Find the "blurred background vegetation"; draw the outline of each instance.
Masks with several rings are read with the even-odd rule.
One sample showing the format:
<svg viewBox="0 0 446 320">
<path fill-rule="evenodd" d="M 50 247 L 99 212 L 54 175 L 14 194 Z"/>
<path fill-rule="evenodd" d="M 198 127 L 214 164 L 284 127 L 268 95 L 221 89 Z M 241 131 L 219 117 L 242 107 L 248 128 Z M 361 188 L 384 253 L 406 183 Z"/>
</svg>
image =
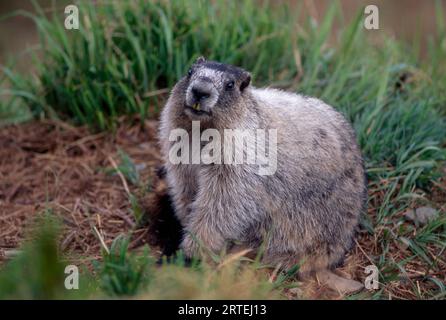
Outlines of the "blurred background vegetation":
<svg viewBox="0 0 446 320">
<path fill-rule="evenodd" d="M 410 67 L 421 67 L 421 56 L 433 71 L 441 72 L 439 56 L 444 50 L 444 7 L 441 1 L 418 2 L 414 1 L 383 1 L 379 2 L 381 31 L 365 31 L 362 26 L 364 1 L 342 1 L 330 6 L 324 1 L 293 1 L 268 4 L 264 1 L 231 2 L 213 1 L 136 1 L 80 2 L 80 31 L 66 31 L 63 26 L 65 1 L 32 1 L 2 2 L 0 55 L 2 66 L 1 87 L 11 86 L 9 90 L 1 90 L 3 123 L 21 121 L 31 117 L 58 116 L 101 129 L 113 127 L 116 117 L 125 113 L 139 113 L 143 117 L 156 115 L 169 89 L 199 54 L 214 59 L 243 66 L 254 74 L 257 86 L 265 84 L 298 90 L 306 94 L 316 94 L 340 107 L 344 104 L 339 95 L 353 102 L 356 97 L 341 92 L 341 88 L 356 82 L 355 78 L 368 75 L 358 90 L 368 87 L 367 91 L 376 96 L 377 83 L 374 74 L 379 74 L 383 80 L 386 73 L 393 77 L 406 77 Z M 364 45 L 367 38 L 376 50 Z M 400 45 L 400 39 L 406 40 L 405 47 Z M 375 65 L 387 70 L 376 70 Z M 326 46 L 337 44 L 338 48 Z M 351 24 L 348 31 L 345 26 Z M 416 73 L 418 78 L 424 75 Z"/>
<path fill-rule="evenodd" d="M 370 190 L 369 205 L 373 210 L 364 218 L 363 226 L 371 235 L 379 227 L 385 227 L 390 219 L 415 203 L 429 201 L 426 196 L 433 181 L 439 177 L 446 158 L 446 54 L 445 1 L 375 1 L 380 10 L 380 31 L 366 31 L 363 26 L 365 1 L 271 1 L 173 1 L 78 1 L 80 15 L 80 30 L 65 30 L 63 26 L 65 1 L 50 2 L 4 1 L 0 4 L 1 20 L 0 125 L 44 118 L 57 118 L 78 125 L 87 125 L 94 131 L 115 130 L 118 117 L 127 114 L 139 114 L 141 119 L 156 117 L 169 90 L 197 56 L 238 65 L 252 72 L 255 86 L 268 85 L 319 97 L 339 109 L 352 121 L 366 159 Z M 442 254 L 446 245 L 446 219 L 442 216 L 414 234 L 412 229 L 400 228 L 398 236 L 409 237 L 413 258 L 422 259 L 432 268 L 437 267 L 426 253 L 428 246 L 435 245 Z M 104 258 L 102 269 L 105 292 L 120 293 L 136 292 L 137 288 L 131 283 L 146 278 L 137 271 L 140 262 L 134 262 L 129 270 L 125 257 L 117 263 Z M 390 261 L 385 253 L 394 239 L 387 236 L 379 241 L 383 252 L 376 262 L 381 271 L 404 267 L 405 261 Z M 446 291 L 443 283 L 431 295 L 444 297 Z M 117 277 L 114 272 L 130 272 Z"/>
</svg>

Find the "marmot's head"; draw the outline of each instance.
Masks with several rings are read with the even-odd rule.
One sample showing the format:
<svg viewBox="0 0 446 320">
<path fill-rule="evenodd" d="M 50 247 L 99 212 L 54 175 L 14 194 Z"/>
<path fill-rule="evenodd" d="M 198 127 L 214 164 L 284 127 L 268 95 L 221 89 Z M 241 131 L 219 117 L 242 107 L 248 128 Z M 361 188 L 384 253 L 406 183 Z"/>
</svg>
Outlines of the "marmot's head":
<svg viewBox="0 0 446 320">
<path fill-rule="evenodd" d="M 249 72 L 237 67 L 213 61 L 206 61 L 203 57 L 199 57 L 191 67 L 184 78 L 181 80 L 182 84 L 181 87 L 185 89 L 181 91 L 183 95 L 180 99 L 185 99 L 183 104 L 184 112 L 188 117 L 194 120 L 209 120 L 221 113 L 229 112 L 231 107 L 236 105 L 243 96 L 245 89 L 249 86 L 251 78 Z"/>
</svg>

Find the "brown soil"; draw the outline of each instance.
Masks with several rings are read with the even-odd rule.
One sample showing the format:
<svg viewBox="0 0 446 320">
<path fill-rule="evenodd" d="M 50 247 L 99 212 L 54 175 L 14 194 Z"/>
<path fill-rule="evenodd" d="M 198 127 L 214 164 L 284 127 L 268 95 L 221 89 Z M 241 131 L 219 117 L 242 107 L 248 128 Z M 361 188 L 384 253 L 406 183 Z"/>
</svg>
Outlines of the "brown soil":
<svg viewBox="0 0 446 320">
<path fill-rule="evenodd" d="M 129 191 L 141 201 L 140 205 L 144 211 L 154 198 L 145 195 L 155 177 L 155 168 L 160 162 L 156 140 L 156 121 L 145 121 L 142 126 L 138 120 L 133 124 L 123 124 L 113 133 L 105 133 L 93 134 L 85 127 L 76 128 L 64 123 L 52 121 L 42 121 L 16 126 L 9 126 L 0 130 L 0 251 L 18 247 L 24 238 L 26 226 L 30 225 L 36 216 L 49 210 L 63 219 L 64 237 L 61 243 L 61 249 L 66 252 L 78 253 L 84 257 L 94 258 L 100 256 L 101 246 L 95 227 L 108 246 L 120 234 L 133 231 L 132 248 L 151 240 L 147 228 L 138 228 L 134 217 L 125 183 L 122 178 L 111 170 L 114 164 L 119 163 L 118 148 L 124 150 L 139 168 L 140 186 L 128 185 Z"/>
</svg>

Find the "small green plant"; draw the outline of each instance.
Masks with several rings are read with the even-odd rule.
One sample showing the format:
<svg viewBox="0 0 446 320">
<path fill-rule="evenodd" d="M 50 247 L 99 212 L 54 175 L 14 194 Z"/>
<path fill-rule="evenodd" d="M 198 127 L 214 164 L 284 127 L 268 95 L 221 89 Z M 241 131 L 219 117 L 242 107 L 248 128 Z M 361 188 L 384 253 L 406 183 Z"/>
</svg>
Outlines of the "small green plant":
<svg viewBox="0 0 446 320">
<path fill-rule="evenodd" d="M 128 252 L 129 239 L 123 235 L 114 240 L 109 251 L 103 253 L 103 261 L 95 263 L 96 270 L 99 275 L 101 287 L 105 294 L 112 296 L 132 296 L 138 293 L 141 287 L 147 285 L 150 278 L 148 266 L 153 263 L 149 257 L 147 247 L 142 256 Z"/>
<path fill-rule="evenodd" d="M 118 154 L 120 158 L 120 165 L 118 166 L 118 170 L 125 176 L 128 181 L 134 185 L 138 186 L 140 183 L 140 179 L 137 167 L 136 166 L 131 158 L 126 152 L 121 149 L 118 149 Z"/>
<path fill-rule="evenodd" d="M 108 174 L 116 174 L 121 175 L 122 179 L 126 179 L 123 181 L 131 206 L 131 210 L 138 225 L 141 222 L 144 214 L 144 211 L 140 205 L 137 196 L 130 191 L 127 185 L 127 181 L 133 185 L 139 187 L 143 189 L 143 194 L 145 192 L 144 187 L 140 179 L 139 173 L 137 167 L 129 155 L 122 149 L 118 148 L 118 155 L 120 159 L 120 164 L 116 165 L 113 161 L 114 168 L 109 168 L 104 171 Z"/>
<path fill-rule="evenodd" d="M 135 164 L 129 155 L 125 151 L 118 147 L 118 155 L 120 164 L 113 168 L 109 168 L 105 169 L 105 173 L 111 175 L 118 174 L 122 174 L 126 180 L 132 184 L 132 185 L 139 186 L 141 182 L 140 181 L 139 173 L 137 168 Z"/>
</svg>

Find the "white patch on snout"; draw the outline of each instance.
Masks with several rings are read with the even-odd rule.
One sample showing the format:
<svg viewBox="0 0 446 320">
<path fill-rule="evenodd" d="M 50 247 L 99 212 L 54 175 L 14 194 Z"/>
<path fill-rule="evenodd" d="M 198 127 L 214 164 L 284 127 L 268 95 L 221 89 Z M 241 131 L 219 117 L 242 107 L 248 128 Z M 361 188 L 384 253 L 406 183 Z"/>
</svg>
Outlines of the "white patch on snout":
<svg viewBox="0 0 446 320">
<path fill-rule="evenodd" d="M 199 106 L 200 110 L 209 112 L 214 107 L 218 100 L 219 96 L 219 92 L 211 82 L 201 80 L 199 79 L 192 80 L 190 83 L 186 93 L 186 105 L 191 106 L 196 103 L 192 90 L 195 86 L 204 88 L 208 91 L 210 96 L 206 98 L 199 102 Z"/>
</svg>

